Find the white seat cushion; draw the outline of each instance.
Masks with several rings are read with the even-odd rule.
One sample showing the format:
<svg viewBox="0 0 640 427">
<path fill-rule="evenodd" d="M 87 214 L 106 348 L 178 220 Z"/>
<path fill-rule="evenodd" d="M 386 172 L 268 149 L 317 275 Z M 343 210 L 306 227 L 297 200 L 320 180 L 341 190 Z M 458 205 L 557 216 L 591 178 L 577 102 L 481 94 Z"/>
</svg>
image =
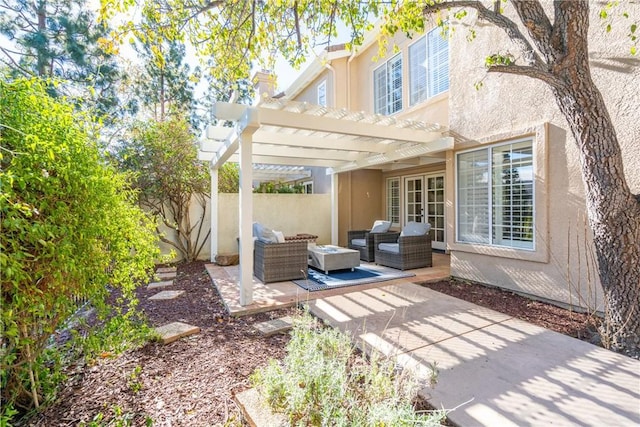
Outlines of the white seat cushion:
<svg viewBox="0 0 640 427">
<path fill-rule="evenodd" d="M 397 243 L 380 243 L 378 247 L 379 250 L 382 251 L 394 253 L 398 254 L 399 252 L 399 244 Z"/>
<path fill-rule="evenodd" d="M 426 234 L 429 232 L 431 225 L 428 223 L 415 222 L 411 221 L 406 224 L 401 233 L 401 236 L 421 236 Z"/>
<path fill-rule="evenodd" d="M 388 232 L 392 222 L 388 221 L 380 220 L 376 220 L 373 225 L 372 230 L 371 228 L 370 233 L 384 233 Z"/>
<path fill-rule="evenodd" d="M 366 245 L 366 239 L 352 239 L 351 242 L 352 246 L 360 246 L 365 247 Z"/>
</svg>

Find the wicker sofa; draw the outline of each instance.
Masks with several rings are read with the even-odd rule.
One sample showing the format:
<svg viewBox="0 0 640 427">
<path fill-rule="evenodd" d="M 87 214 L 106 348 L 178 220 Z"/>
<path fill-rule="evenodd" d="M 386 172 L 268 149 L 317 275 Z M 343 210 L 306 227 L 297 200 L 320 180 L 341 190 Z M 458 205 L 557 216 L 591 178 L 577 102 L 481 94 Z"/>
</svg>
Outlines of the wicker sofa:
<svg viewBox="0 0 640 427">
<path fill-rule="evenodd" d="M 376 264 L 382 265 L 402 270 L 405 270 L 432 266 L 432 249 L 433 229 L 426 234 L 418 236 L 400 236 L 398 232 L 393 235 L 383 233 L 375 234 L 374 241 L 374 255 Z M 398 243 L 398 253 L 382 250 L 378 247 L 382 243 Z"/>
<path fill-rule="evenodd" d="M 306 278 L 308 267 L 308 261 L 307 240 L 287 241 L 283 243 L 269 243 L 259 240 L 255 240 L 254 245 L 254 275 L 264 283 L 268 283 Z"/>
</svg>

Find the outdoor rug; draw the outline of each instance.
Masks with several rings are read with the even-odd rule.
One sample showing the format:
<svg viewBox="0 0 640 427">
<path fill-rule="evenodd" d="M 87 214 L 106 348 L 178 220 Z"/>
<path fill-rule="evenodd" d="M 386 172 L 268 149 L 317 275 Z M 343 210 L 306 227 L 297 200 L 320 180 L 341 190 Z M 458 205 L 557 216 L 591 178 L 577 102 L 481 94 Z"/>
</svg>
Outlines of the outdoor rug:
<svg viewBox="0 0 640 427">
<path fill-rule="evenodd" d="M 361 265 L 353 271 L 349 269 L 330 271 L 328 275 L 309 266 L 307 279 L 294 280 L 293 282 L 304 289 L 310 291 L 315 291 L 379 282 L 402 278 L 415 276 L 415 274 L 381 266 L 375 265 Z"/>
</svg>

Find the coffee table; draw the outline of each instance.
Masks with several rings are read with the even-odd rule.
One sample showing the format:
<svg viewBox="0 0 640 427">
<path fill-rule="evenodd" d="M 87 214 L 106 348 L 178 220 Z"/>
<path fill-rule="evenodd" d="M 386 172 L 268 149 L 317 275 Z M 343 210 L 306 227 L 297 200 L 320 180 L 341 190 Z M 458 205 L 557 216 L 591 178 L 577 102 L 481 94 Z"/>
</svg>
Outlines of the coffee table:
<svg viewBox="0 0 640 427">
<path fill-rule="evenodd" d="M 308 248 L 309 259 L 308 264 L 311 266 L 323 271 L 327 274 L 332 270 L 347 269 L 353 270 L 360 265 L 360 255 L 359 251 L 331 245 L 324 245 Z"/>
</svg>

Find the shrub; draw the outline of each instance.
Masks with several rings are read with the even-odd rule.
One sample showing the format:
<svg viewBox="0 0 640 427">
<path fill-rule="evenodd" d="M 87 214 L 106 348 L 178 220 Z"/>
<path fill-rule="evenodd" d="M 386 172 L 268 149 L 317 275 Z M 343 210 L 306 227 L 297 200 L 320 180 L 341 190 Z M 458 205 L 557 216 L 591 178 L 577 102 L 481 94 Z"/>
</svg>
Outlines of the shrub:
<svg viewBox="0 0 640 427">
<path fill-rule="evenodd" d="M 285 358 L 281 363 L 272 359 L 266 367 L 258 370 L 252 375 L 251 380 L 272 410 L 286 415 L 291 425 L 336 426 L 438 426 L 447 414 L 443 411 L 417 413 L 412 404 L 419 388 L 415 377 L 407 371 L 397 372 L 395 361 L 375 353 L 367 360 L 357 355 L 352 346 L 349 337 L 333 329 L 315 327 L 311 316 L 307 314 L 296 320 Z"/>
<path fill-rule="evenodd" d="M 106 327 L 102 331 L 102 338 L 108 338 L 113 347 L 121 346 L 123 339 L 136 335 L 131 323 L 136 321 L 133 292 L 136 283 L 145 279 L 159 253 L 153 224 L 134 203 L 135 197 L 124 176 L 108 166 L 101 156 L 95 132 L 88 117 L 74 112 L 72 106 L 47 95 L 45 84 L 36 80 L 0 81 L 0 208 L 1 212 L 0 257 L 2 308 L 0 362 L 2 397 L 1 423 L 5 423 L 17 408 L 27 410 L 52 397 L 61 379 L 60 370 L 65 354 L 48 343 L 52 334 L 76 311 L 78 298 L 91 301 Z M 120 300 L 129 302 L 114 313 L 106 303 L 107 294 L 114 289 L 118 290 Z M 96 341 L 86 340 L 96 349 Z"/>
<path fill-rule="evenodd" d="M 121 169 L 131 172 L 135 176 L 134 185 L 139 191 L 138 197 L 140 206 L 158 218 L 172 235 L 166 237 L 158 230 L 161 241 L 176 249 L 184 260 L 191 261 L 197 259 L 210 234 L 210 229 L 204 226 L 207 215 L 207 202 L 210 196 L 210 177 L 208 168 L 198 160 L 197 153 L 196 139 L 186 119 L 173 117 L 163 121 L 137 122 L 132 128 L 130 139 L 121 146 L 117 153 Z M 199 206 L 199 214 L 194 213 L 194 206 Z"/>
</svg>

